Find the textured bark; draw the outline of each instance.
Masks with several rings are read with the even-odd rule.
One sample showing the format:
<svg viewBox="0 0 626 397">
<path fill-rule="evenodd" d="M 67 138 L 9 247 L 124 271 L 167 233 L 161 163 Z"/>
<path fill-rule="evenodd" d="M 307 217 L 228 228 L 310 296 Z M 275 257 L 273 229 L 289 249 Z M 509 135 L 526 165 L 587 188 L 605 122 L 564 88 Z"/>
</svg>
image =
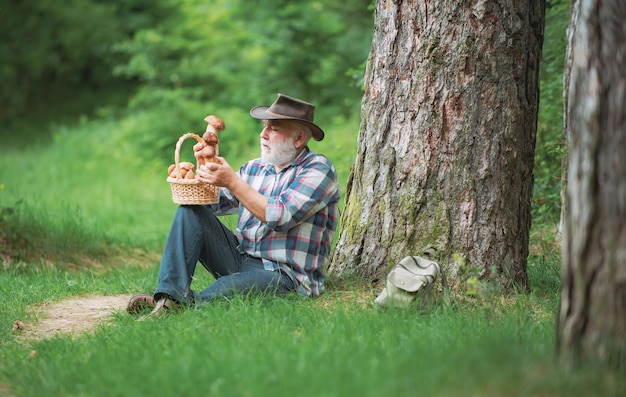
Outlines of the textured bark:
<svg viewBox="0 0 626 397">
<path fill-rule="evenodd" d="M 622 367 L 626 365 L 626 92 L 626 3 L 622 0 L 576 0 L 574 5 L 578 18 L 577 26 L 571 26 L 571 68 L 567 90 L 567 110 L 569 146 L 567 191 L 566 196 L 568 210 L 565 217 L 563 252 L 563 280 L 557 342 L 561 356 L 565 361 L 595 360 Z"/>
<path fill-rule="evenodd" d="M 567 109 L 569 105 L 567 92 L 569 87 L 573 60 L 572 56 L 573 44 L 579 13 L 579 0 L 571 0 L 570 12 L 570 16 L 567 33 L 568 45 L 566 51 L 564 76 L 563 81 L 564 100 L 563 109 L 563 133 L 567 142 L 569 142 L 569 122 Z M 561 213 L 558 231 L 562 234 L 568 205 L 566 198 L 568 170 L 568 155 L 566 152 L 562 160 L 561 191 Z"/>
<path fill-rule="evenodd" d="M 545 12 L 545 0 L 411 1 L 378 0 L 376 4 L 375 32 L 368 63 L 356 162 L 349 179 L 341 232 L 331 263 L 330 272 L 338 276 L 357 275 L 367 278 L 378 278 L 405 255 L 419 255 L 426 246 L 435 247 L 442 263 L 451 261 L 452 254 L 462 254 L 467 262 L 479 268 L 484 276 L 495 276 L 506 289 L 516 284 L 527 288 L 526 266 L 531 218 L 532 173 L 539 93 L 539 67 Z"/>
</svg>

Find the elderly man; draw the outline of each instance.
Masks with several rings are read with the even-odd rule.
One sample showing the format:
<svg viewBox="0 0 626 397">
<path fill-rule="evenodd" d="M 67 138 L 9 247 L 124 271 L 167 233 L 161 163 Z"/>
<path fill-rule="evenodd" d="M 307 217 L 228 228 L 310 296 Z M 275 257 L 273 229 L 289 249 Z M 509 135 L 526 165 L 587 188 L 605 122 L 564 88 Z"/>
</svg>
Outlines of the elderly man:
<svg viewBox="0 0 626 397">
<path fill-rule="evenodd" d="M 314 105 L 283 94 L 279 94 L 272 106 L 256 106 L 250 112 L 252 117 L 263 121 L 263 128 L 260 134 L 261 158 L 247 162 L 236 173 L 224 159 L 217 156 L 217 162 L 201 165 L 196 172 L 200 181 L 221 186 L 219 203 L 213 206 L 180 206 L 174 217 L 162 257 L 157 287 L 153 295 L 134 295 L 128 303 L 128 311 L 134 314 L 151 307 L 150 316 L 157 316 L 184 305 L 196 305 L 237 294 L 263 293 L 280 294 L 295 292 L 305 296 L 317 296 L 324 291 L 324 268 L 328 259 L 338 220 L 339 187 L 335 170 L 329 159 L 308 149 L 307 142 L 312 138 L 319 141 L 324 138 L 324 131 L 314 123 Z M 192 278 L 199 261 L 217 280 L 201 291 L 190 290 Z M 234 233 L 222 224 L 217 216 L 238 213 L 237 227 Z"/>
</svg>

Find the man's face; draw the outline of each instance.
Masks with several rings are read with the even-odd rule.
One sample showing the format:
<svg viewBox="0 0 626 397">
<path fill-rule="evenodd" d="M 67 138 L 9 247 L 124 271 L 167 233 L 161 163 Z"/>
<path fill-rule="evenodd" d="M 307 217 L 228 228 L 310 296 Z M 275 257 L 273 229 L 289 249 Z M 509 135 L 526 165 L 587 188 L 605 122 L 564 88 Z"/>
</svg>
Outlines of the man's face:
<svg viewBox="0 0 626 397">
<path fill-rule="evenodd" d="M 265 120 L 264 127 L 260 135 L 261 149 L 261 156 L 264 161 L 278 167 L 283 167 L 290 163 L 297 155 L 297 149 L 295 145 L 296 136 L 298 129 L 297 124 L 288 121 L 276 120 Z"/>
</svg>

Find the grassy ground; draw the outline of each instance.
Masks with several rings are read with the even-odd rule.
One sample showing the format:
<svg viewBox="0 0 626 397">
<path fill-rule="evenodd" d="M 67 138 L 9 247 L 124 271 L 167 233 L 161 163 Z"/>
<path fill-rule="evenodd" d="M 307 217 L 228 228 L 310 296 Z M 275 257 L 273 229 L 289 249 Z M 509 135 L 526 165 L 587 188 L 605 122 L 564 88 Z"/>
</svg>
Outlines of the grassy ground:
<svg viewBox="0 0 626 397">
<path fill-rule="evenodd" d="M 348 396 L 623 396 L 626 390 L 623 374 L 608 373 L 600 368 L 563 369 L 555 360 L 555 317 L 560 289 L 558 247 L 551 236 L 539 232 L 535 225 L 529 275 L 533 291 L 530 295 L 464 297 L 423 310 L 378 310 L 372 305 L 379 287 L 340 284 L 331 279 L 328 293 L 315 301 L 296 298 L 245 298 L 185 312 L 156 321 L 139 322 L 122 311 L 91 333 L 24 342 L 17 339 L 12 327 L 15 320 L 37 320 L 32 306 L 73 296 L 96 294 L 110 295 L 152 291 L 155 284 L 160 250 L 174 209 L 165 180 L 166 162 L 138 157 L 127 132 L 133 121 L 104 120 L 55 130 L 49 145 L 34 145 L 18 151 L 0 149 L 0 251 L 4 256 L 0 273 L 0 396 L 125 396 L 150 395 L 175 396 Z M 354 124 L 338 123 L 328 141 L 342 181 L 347 179 L 356 133 Z M 250 154 L 243 147 L 228 158 L 234 165 Z M 194 282 L 201 286 L 212 280 L 200 273 Z"/>
<path fill-rule="evenodd" d="M 106 270 L 65 271 L 49 269 L 37 272 L 11 270 L 0 275 L 0 291 L 5 300 L 0 322 L 2 328 L 0 346 L 0 394 L 26 396 L 134 396 L 139 395 L 190 396 L 213 395 L 236 396 L 341 396 L 348 395 L 371 396 L 621 396 L 626 386 L 624 378 L 592 367 L 569 371 L 561 368 L 554 359 L 555 315 L 559 284 L 546 280 L 537 267 L 530 271 L 533 284 L 544 285 L 529 295 L 507 297 L 491 296 L 434 306 L 427 310 L 378 310 L 371 304 L 377 291 L 363 286 L 334 285 L 325 296 L 316 300 L 305 300 L 298 298 L 241 298 L 159 319 L 141 322 L 121 311 L 107 324 L 90 333 L 26 342 L 17 342 L 10 326 L 15 319 L 33 319 L 30 305 L 82 294 L 114 294 L 150 290 L 154 285 L 156 266 L 126 265 Z M 201 284 L 211 280 L 200 275 L 196 282 Z"/>
</svg>

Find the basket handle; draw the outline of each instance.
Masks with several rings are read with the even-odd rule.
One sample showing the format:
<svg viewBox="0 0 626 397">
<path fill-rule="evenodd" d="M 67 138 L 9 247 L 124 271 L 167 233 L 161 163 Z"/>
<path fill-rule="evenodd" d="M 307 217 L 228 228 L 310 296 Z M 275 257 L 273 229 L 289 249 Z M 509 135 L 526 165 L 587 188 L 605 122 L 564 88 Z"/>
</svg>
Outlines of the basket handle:
<svg viewBox="0 0 626 397">
<path fill-rule="evenodd" d="M 175 169 L 177 177 L 181 179 L 180 160 L 180 150 L 183 142 L 188 138 L 193 138 L 199 143 L 203 142 L 203 139 L 198 135 L 194 133 L 186 133 L 180 137 L 176 145 L 175 150 L 174 156 L 175 162 Z M 197 159 L 196 158 L 196 171 L 199 166 Z"/>
</svg>

